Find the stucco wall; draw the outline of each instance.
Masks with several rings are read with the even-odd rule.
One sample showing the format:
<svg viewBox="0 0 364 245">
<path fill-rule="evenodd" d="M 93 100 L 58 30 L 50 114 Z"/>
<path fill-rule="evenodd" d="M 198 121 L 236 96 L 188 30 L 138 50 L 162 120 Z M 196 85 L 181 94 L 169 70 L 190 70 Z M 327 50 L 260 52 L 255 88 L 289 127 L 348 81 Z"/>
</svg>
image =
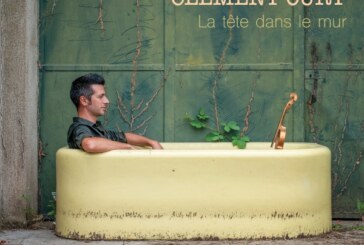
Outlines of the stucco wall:
<svg viewBox="0 0 364 245">
<path fill-rule="evenodd" d="M 38 184 L 37 177 L 38 158 L 37 154 L 38 140 L 38 111 L 37 107 L 38 99 L 38 71 L 37 67 L 38 55 L 38 0 L 0 0 L 0 225 L 4 223 L 24 223 L 26 219 L 26 213 L 37 212 L 37 188 Z"/>
</svg>

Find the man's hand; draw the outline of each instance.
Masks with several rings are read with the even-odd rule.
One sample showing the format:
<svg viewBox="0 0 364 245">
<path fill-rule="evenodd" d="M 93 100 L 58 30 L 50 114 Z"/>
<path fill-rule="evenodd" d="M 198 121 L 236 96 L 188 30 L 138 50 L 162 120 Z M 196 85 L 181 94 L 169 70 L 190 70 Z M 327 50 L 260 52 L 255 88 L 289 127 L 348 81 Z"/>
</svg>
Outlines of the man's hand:
<svg viewBox="0 0 364 245">
<path fill-rule="evenodd" d="M 150 143 L 150 145 L 152 148 L 153 149 L 163 149 L 162 145 L 157 141 L 152 140 Z"/>
<path fill-rule="evenodd" d="M 153 149 L 163 149 L 163 148 L 159 142 L 155 140 L 150 139 L 144 136 L 139 135 L 132 133 L 125 133 L 125 134 L 128 144 L 143 147 L 148 146 L 152 148 Z"/>
</svg>

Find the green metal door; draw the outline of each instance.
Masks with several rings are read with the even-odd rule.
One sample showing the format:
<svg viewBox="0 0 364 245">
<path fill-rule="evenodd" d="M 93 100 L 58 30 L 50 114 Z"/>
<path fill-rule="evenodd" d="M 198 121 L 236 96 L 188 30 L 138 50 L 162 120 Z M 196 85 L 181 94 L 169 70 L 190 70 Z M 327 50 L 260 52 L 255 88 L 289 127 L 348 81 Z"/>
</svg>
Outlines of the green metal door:
<svg viewBox="0 0 364 245">
<path fill-rule="evenodd" d="M 364 2 L 352 0 L 345 2 L 343 6 L 338 8 L 307 8 L 304 15 L 320 25 L 306 30 L 305 42 L 305 140 L 315 142 L 328 146 L 332 152 L 332 192 L 334 213 L 335 217 L 355 218 L 357 199 L 364 201 L 364 169 L 363 164 L 364 142 L 364 101 L 363 97 L 364 83 L 363 65 L 364 61 L 364 42 L 363 25 L 364 21 L 362 13 L 364 9 Z"/>
<path fill-rule="evenodd" d="M 196 1 L 144 0 L 123 1 L 117 0 L 81 0 L 69 1 L 43 0 L 40 5 L 41 9 L 40 70 L 41 74 L 40 103 L 40 186 L 41 210 L 45 212 L 52 192 L 55 188 L 55 151 L 65 145 L 67 129 L 76 112 L 69 98 L 70 83 L 77 77 L 88 72 L 98 72 L 106 78 L 107 91 L 111 104 L 103 122 L 110 128 L 134 131 L 162 141 L 204 141 L 205 132 L 195 130 L 189 126 L 185 119 L 185 113 L 196 114 L 202 107 L 210 117 L 210 125 L 216 128 L 223 122 L 234 121 L 238 122 L 244 134 L 249 135 L 252 141 L 270 141 L 290 92 L 296 91 L 300 98 L 285 118 L 288 141 L 306 141 L 315 142 L 328 146 L 332 151 L 332 176 L 334 217 L 357 217 L 356 199 L 364 200 L 364 171 L 362 161 L 364 146 L 364 111 L 363 107 L 364 77 L 363 72 L 364 36 L 362 30 L 364 2 L 357 0 L 347 0 L 340 6 L 319 6 L 304 7 L 301 3 L 293 7 L 285 1 L 279 1 L 278 6 L 271 6 L 268 1 L 249 1 L 258 5 L 240 6 L 228 5 L 229 1 Z M 176 2 L 204 3 L 217 2 L 226 6 L 175 6 Z"/>
</svg>

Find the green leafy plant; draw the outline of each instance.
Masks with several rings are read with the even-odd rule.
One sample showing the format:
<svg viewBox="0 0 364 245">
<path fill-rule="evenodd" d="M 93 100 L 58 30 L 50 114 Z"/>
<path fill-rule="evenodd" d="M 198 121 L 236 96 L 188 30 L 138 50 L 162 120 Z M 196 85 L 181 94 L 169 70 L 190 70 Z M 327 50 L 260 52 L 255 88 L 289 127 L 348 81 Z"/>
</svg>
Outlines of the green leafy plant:
<svg viewBox="0 0 364 245">
<path fill-rule="evenodd" d="M 246 143 L 250 141 L 249 136 L 244 136 L 239 134 L 240 128 L 236 121 L 232 121 L 221 123 L 220 130 L 212 128 L 209 124 L 209 117 L 202 108 L 201 108 L 196 116 L 192 117 L 190 114 L 186 113 L 186 118 L 190 125 L 192 127 L 198 130 L 202 130 L 206 129 L 211 131 L 205 136 L 205 140 L 209 142 L 226 142 L 230 141 L 233 145 L 238 147 L 239 149 L 243 149 L 246 147 Z"/>
<path fill-rule="evenodd" d="M 23 194 L 22 197 L 25 203 L 25 207 L 24 210 L 26 221 L 26 225 L 29 225 L 34 222 L 35 219 L 37 215 L 37 213 L 32 207 L 31 202 L 32 204 L 32 200 L 31 196 Z"/>
<path fill-rule="evenodd" d="M 333 224 L 332 228 L 333 230 L 334 231 L 343 232 L 347 231 L 351 231 L 355 230 L 364 231 L 364 226 L 362 225 L 354 224 L 350 224 L 350 223 L 345 225 L 339 224 Z"/>
<path fill-rule="evenodd" d="M 48 202 L 48 205 L 47 205 L 50 210 L 47 214 L 50 218 L 55 219 L 56 215 L 56 192 L 52 192 L 52 200 L 51 198 Z"/>
<path fill-rule="evenodd" d="M 47 205 L 50 209 L 50 211 L 46 214 L 51 218 L 55 218 L 56 212 L 56 205 L 54 200 L 49 200 L 48 205 Z"/>
<path fill-rule="evenodd" d="M 364 231 L 364 226 L 362 225 L 358 225 L 360 226 L 354 226 L 353 229 L 354 230 Z"/>
<path fill-rule="evenodd" d="M 364 202 L 361 202 L 358 198 L 357 201 L 357 209 L 361 215 L 364 215 Z"/>
<path fill-rule="evenodd" d="M 364 221 L 364 202 L 361 202 L 358 198 L 357 200 L 357 209 L 362 216 L 362 221 Z"/>
</svg>

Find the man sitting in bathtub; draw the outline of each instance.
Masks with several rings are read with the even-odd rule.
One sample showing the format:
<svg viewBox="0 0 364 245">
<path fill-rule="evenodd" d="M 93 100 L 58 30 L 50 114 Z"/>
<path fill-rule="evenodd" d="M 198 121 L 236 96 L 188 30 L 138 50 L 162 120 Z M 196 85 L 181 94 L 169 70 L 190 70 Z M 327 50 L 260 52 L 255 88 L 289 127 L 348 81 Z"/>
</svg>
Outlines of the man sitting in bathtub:
<svg viewBox="0 0 364 245">
<path fill-rule="evenodd" d="M 73 123 L 70 125 L 68 133 L 68 144 L 70 148 L 81 149 L 87 152 L 97 153 L 120 149 L 136 149 L 136 146 L 148 146 L 154 149 L 163 149 L 159 142 L 137 134 L 120 132 L 106 130 L 97 119 L 100 116 L 104 115 L 108 107 L 109 101 L 106 95 L 104 86 L 105 82 L 103 77 L 97 74 L 87 74 L 74 80 L 71 87 L 70 94 L 71 99 L 77 109 L 78 117 L 73 117 Z"/>
</svg>

